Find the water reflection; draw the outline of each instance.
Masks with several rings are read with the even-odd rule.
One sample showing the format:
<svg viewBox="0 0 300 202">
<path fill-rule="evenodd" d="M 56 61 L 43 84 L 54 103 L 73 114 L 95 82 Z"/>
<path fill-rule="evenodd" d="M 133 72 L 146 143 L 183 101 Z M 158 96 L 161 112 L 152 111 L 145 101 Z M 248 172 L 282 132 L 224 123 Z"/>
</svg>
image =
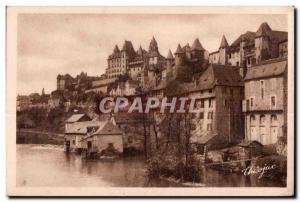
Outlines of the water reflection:
<svg viewBox="0 0 300 202">
<path fill-rule="evenodd" d="M 83 159 L 79 156 L 65 154 L 62 147 L 49 145 L 17 145 L 17 186 L 91 186 L 144 187 L 155 187 L 182 186 L 184 185 L 163 179 L 149 179 L 146 172 L 145 165 L 146 167 L 145 161 L 141 158 L 124 158 L 113 161 L 113 160 L 100 161 L 98 160 L 89 160 Z M 240 174 L 235 174 L 225 175 L 213 170 L 203 170 L 203 184 L 209 187 L 218 186 L 216 187 L 251 186 L 280 186 L 271 182 L 259 181 L 257 177 L 251 176 L 246 177 Z"/>
</svg>

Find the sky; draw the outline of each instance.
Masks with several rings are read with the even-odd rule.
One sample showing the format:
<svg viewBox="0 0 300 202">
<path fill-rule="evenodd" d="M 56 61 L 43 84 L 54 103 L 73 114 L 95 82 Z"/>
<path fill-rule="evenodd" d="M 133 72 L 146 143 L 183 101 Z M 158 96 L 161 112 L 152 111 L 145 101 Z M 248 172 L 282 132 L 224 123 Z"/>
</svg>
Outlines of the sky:
<svg viewBox="0 0 300 202">
<path fill-rule="evenodd" d="M 221 38 L 224 33 L 230 45 L 239 35 L 249 31 L 256 31 L 262 22 L 267 22 L 273 30 L 287 31 L 287 15 L 236 15 L 232 14 L 224 15 L 199 15 L 193 14 L 189 15 L 185 14 L 180 15 L 166 14 L 71 14 L 20 14 L 18 17 L 18 73 L 17 77 L 18 93 L 23 95 L 35 92 L 41 93 L 43 87 L 47 94 L 56 89 L 56 78 L 58 74 L 68 74 L 75 76 L 83 71 L 92 76 L 99 76 L 104 73 L 107 66 L 107 58 L 112 52 L 116 43 L 121 49 L 125 40 L 131 40 L 136 51 L 141 46 L 147 50 L 151 39 L 154 36 L 157 41 L 160 53 L 166 57 L 169 49 L 174 52 L 178 44 L 184 45 L 188 43 L 192 45 L 193 41 L 198 38 L 205 49 L 210 52 L 217 50 L 220 44 Z"/>
</svg>

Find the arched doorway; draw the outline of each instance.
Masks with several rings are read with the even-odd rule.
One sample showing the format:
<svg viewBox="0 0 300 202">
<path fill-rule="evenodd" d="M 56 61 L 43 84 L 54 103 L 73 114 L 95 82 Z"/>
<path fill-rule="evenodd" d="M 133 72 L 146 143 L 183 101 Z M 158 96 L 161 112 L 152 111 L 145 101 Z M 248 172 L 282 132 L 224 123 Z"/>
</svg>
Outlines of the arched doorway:
<svg viewBox="0 0 300 202">
<path fill-rule="evenodd" d="M 271 144 L 275 144 L 277 142 L 278 138 L 278 120 L 276 115 L 271 115 L 271 127 L 270 131 L 271 129 L 270 135 L 271 133 Z"/>
<path fill-rule="evenodd" d="M 254 115 L 250 115 L 250 140 L 252 141 L 256 140 L 259 141 L 259 136 L 257 132 L 257 128 L 255 124 L 256 120 Z"/>
<path fill-rule="evenodd" d="M 264 115 L 260 115 L 260 121 L 259 119 L 260 129 L 260 142 L 264 145 L 265 145 L 269 144 L 268 140 L 268 136 L 266 132 L 266 116 Z"/>
</svg>

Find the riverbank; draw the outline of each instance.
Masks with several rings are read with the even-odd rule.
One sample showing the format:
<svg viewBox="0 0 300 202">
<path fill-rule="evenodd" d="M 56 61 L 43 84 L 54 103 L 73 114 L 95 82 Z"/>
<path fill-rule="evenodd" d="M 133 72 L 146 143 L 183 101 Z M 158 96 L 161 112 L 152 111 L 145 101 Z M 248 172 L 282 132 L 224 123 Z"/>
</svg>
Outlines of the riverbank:
<svg viewBox="0 0 300 202">
<path fill-rule="evenodd" d="M 31 129 L 19 129 L 21 130 L 17 130 L 16 136 L 17 142 L 17 144 L 44 144 L 63 145 L 64 143 L 64 136 L 63 134 L 55 133 L 48 132 Z"/>
<path fill-rule="evenodd" d="M 211 169 L 203 169 L 202 177 L 200 183 L 193 183 L 181 182 L 171 177 L 159 177 L 161 178 L 149 177 L 147 170 L 147 163 L 142 156 L 121 158 L 111 161 L 91 160 L 83 159 L 78 155 L 72 154 L 66 155 L 62 145 L 25 144 L 24 144 L 17 144 L 17 186 L 60 186 L 65 187 L 69 186 L 86 187 L 96 186 L 117 187 L 204 187 L 281 187 L 282 185 L 276 180 L 259 179 L 254 175 L 250 175 L 246 176 L 241 173 L 235 173 L 227 174 Z M 49 178 L 49 170 L 51 173 L 51 178 Z"/>
</svg>

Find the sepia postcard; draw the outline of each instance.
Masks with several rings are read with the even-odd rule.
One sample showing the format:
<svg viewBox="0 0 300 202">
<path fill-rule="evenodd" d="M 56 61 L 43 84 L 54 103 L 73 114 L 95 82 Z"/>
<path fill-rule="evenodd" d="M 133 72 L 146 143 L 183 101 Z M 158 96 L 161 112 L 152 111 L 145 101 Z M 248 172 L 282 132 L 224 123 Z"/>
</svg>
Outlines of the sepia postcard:
<svg viewBox="0 0 300 202">
<path fill-rule="evenodd" d="M 161 197 L 242 196 L 294 196 L 294 20 L 294 7 L 97 7 L 7 7 L 7 88 L 6 92 L 7 150 L 7 196 L 157 196 Z"/>
</svg>

